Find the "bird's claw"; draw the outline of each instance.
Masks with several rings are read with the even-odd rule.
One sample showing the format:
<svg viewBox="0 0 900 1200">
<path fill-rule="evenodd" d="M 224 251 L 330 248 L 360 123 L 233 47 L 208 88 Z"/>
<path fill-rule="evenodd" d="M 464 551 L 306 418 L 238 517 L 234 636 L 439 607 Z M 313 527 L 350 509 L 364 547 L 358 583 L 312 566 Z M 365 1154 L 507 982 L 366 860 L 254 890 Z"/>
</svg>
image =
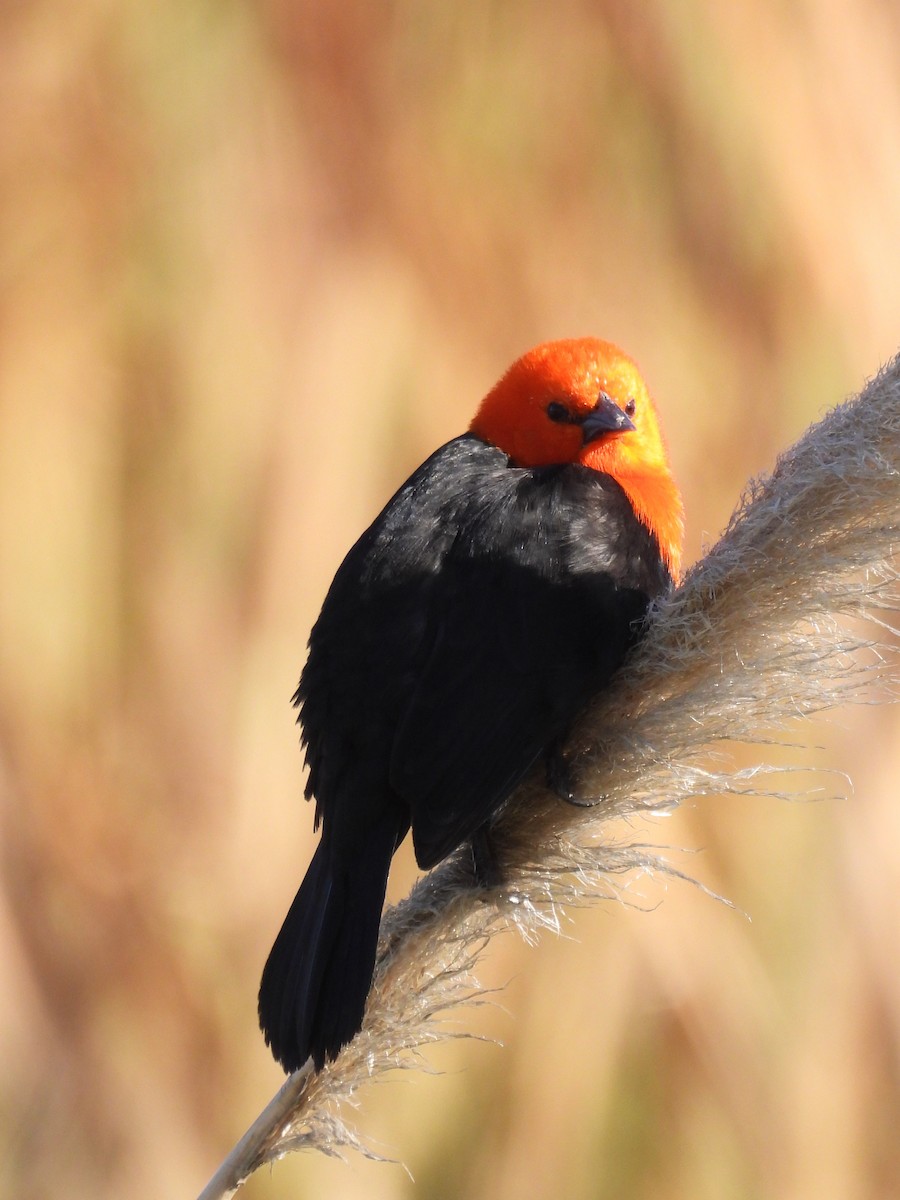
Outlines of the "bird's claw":
<svg viewBox="0 0 900 1200">
<path fill-rule="evenodd" d="M 503 879 L 488 825 L 482 825 L 472 834 L 471 843 L 473 870 L 476 886 L 483 891 L 489 891 L 497 888 L 502 884 Z"/>
<path fill-rule="evenodd" d="M 560 750 L 554 750 L 547 757 L 547 783 L 549 788 L 561 799 L 567 804 L 580 808 L 592 808 L 601 802 L 602 797 L 582 799 L 577 796 L 574 787 L 570 762 Z"/>
</svg>

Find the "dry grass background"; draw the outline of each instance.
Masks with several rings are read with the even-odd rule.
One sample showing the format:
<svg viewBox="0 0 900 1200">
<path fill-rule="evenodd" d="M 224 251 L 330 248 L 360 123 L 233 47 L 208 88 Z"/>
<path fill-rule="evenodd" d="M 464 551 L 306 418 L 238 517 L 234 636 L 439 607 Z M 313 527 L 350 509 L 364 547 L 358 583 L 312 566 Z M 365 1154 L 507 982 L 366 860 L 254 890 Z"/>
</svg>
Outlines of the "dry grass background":
<svg viewBox="0 0 900 1200">
<path fill-rule="evenodd" d="M 0 1193 L 22 1197 L 190 1197 L 281 1080 L 255 1029 L 255 991 L 263 959 L 314 844 L 289 702 L 318 605 L 341 555 L 393 488 L 436 444 L 462 429 L 480 396 L 515 355 L 542 338 L 593 332 L 619 342 L 639 360 L 660 405 L 688 508 L 688 561 L 724 524 L 746 479 L 897 349 L 900 311 L 900 11 L 876 0 L 734 3 L 393 4 L 281 2 L 34 4 L 0 9 L 0 1081 Z M 895 711 L 875 707 L 788 732 L 804 746 L 771 757 L 850 773 L 850 798 L 813 804 L 713 798 L 646 831 L 668 844 L 703 849 L 676 862 L 731 898 L 752 921 L 685 886 L 634 881 L 637 905 L 576 914 L 568 940 L 545 938 L 536 953 L 507 938 L 493 946 L 482 978 L 508 985 L 498 1007 L 468 1014 L 465 1027 L 504 1039 L 505 1049 L 458 1041 L 429 1056 L 442 1075 L 407 1075 L 361 1094 L 360 1131 L 411 1169 L 300 1156 L 251 1181 L 243 1195 L 359 1197 L 874 1198 L 900 1195 L 900 742 Z M 413 879 L 411 856 L 398 856 L 393 897 Z"/>
</svg>

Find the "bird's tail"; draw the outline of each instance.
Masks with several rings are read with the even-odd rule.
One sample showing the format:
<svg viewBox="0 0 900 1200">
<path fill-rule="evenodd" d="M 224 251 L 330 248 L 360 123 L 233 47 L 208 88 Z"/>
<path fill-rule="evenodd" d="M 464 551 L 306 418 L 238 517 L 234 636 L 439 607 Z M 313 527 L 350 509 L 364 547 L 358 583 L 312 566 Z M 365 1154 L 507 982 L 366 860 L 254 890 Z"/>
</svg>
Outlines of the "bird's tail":
<svg viewBox="0 0 900 1200">
<path fill-rule="evenodd" d="M 398 831 L 394 823 L 387 822 L 367 839 L 353 860 L 333 853 L 327 839 L 322 839 L 274 943 L 262 975 L 258 1005 L 260 1025 L 276 1059 L 290 1072 L 299 1069 L 311 1055 L 317 1070 L 359 1031 L 374 970 L 381 913 L 392 854 L 406 830 Z"/>
</svg>

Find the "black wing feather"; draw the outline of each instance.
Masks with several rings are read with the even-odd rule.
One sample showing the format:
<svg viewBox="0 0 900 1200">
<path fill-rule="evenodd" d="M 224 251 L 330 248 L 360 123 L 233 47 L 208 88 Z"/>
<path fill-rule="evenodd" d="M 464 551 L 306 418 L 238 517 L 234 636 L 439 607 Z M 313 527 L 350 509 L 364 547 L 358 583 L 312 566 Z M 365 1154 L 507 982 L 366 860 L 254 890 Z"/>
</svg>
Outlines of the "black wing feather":
<svg viewBox="0 0 900 1200">
<path fill-rule="evenodd" d="M 391 786 L 410 805 L 417 861 L 425 869 L 437 863 L 492 815 L 547 747 L 568 728 L 590 696 L 605 685 L 631 645 L 650 594 L 664 579 L 634 578 L 631 562 L 658 562 L 658 553 L 646 554 L 650 536 L 635 519 L 624 493 L 613 481 L 576 467 L 523 472 L 504 464 L 499 478 L 492 471 L 469 493 L 459 535 L 441 562 L 441 589 L 433 596 L 429 612 L 429 652 L 398 726 L 391 757 Z"/>
<path fill-rule="evenodd" d="M 563 733 L 592 694 L 603 687 L 626 653 L 649 600 L 670 584 L 654 538 L 636 518 L 622 489 L 609 477 L 576 465 L 530 470 L 511 466 L 506 455 L 469 434 L 443 446 L 407 481 L 349 553 L 334 580 L 310 640 L 310 654 L 297 692 L 310 770 L 307 792 L 337 843 L 362 841 L 386 804 L 400 802 L 411 813 L 417 858 L 422 866 L 432 866 L 488 819 L 550 743 Z"/>
</svg>

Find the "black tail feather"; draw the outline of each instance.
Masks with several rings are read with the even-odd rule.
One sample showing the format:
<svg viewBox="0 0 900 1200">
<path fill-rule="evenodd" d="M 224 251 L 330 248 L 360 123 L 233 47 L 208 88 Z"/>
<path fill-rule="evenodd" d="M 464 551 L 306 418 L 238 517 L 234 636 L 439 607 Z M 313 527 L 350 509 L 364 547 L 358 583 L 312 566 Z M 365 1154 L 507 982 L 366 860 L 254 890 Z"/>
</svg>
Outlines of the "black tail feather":
<svg viewBox="0 0 900 1200">
<path fill-rule="evenodd" d="M 365 842 L 356 861 L 348 862 L 345 855 L 335 856 L 326 840 L 321 841 L 273 946 L 262 975 L 258 1005 L 260 1025 L 276 1059 L 289 1071 L 297 1070 L 311 1055 L 317 1070 L 360 1030 L 375 963 L 379 925 L 391 859 L 401 833 L 388 822 Z"/>
</svg>

